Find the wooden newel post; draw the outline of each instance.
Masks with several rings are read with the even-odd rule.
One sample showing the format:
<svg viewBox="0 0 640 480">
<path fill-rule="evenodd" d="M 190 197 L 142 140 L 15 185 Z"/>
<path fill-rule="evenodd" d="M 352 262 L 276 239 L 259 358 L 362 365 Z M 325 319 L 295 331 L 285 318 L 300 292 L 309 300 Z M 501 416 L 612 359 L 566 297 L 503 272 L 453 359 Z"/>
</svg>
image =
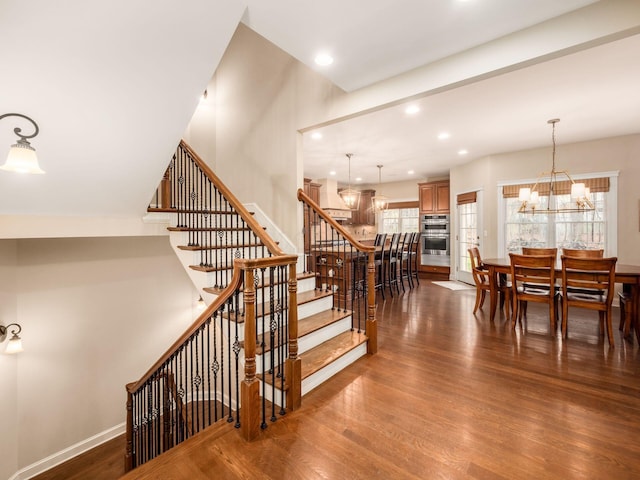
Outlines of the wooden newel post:
<svg viewBox="0 0 640 480">
<path fill-rule="evenodd" d="M 298 324 L 297 291 L 296 264 L 289 264 L 289 271 L 288 287 L 289 297 L 288 303 L 289 319 L 289 330 L 288 334 L 289 350 L 285 368 L 285 377 L 286 381 L 289 386 L 286 397 L 287 409 L 294 410 L 300 408 L 302 395 L 301 390 L 301 360 L 298 356 Z"/>
<path fill-rule="evenodd" d="M 367 310 L 366 333 L 368 337 L 367 348 L 367 354 L 373 354 L 377 353 L 377 324 L 375 316 L 375 252 L 368 252 L 367 269 L 367 282 L 368 286 L 367 293 Z"/>
<path fill-rule="evenodd" d="M 124 467 L 126 472 L 132 470 L 134 465 L 133 440 L 133 398 L 132 394 L 129 390 L 129 386 L 135 385 L 132 382 L 125 387 L 127 391 L 126 414 L 126 438 L 125 463 Z"/>
<path fill-rule="evenodd" d="M 168 168 L 165 173 L 161 182 L 161 188 L 160 186 L 161 194 L 161 206 L 163 209 L 167 209 L 171 208 L 171 187 L 170 172 Z"/>
<path fill-rule="evenodd" d="M 244 271 L 244 291 L 243 295 L 245 307 L 244 338 L 245 364 L 245 377 L 241 385 L 241 432 L 244 440 L 252 440 L 258 436 L 260 428 L 260 409 L 259 382 L 256 377 L 256 323 L 255 300 L 254 270 L 250 268 Z"/>
</svg>

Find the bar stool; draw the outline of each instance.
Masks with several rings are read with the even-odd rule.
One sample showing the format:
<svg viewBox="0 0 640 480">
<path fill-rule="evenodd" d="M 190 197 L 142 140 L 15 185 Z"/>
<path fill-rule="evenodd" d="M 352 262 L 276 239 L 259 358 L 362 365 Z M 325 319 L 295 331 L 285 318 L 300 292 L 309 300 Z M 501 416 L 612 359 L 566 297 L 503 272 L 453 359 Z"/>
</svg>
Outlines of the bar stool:
<svg viewBox="0 0 640 480">
<path fill-rule="evenodd" d="M 386 242 L 387 234 L 377 234 L 374 243 L 376 250 L 374 259 L 375 267 L 375 291 L 380 290 L 383 299 L 385 299 L 384 286 L 383 252 L 384 247 Z"/>
<path fill-rule="evenodd" d="M 398 276 L 397 272 L 398 262 L 397 263 L 398 255 L 398 251 L 401 234 L 399 233 L 393 233 L 388 248 L 383 250 L 384 285 L 389 287 L 390 291 L 393 298 L 393 286 L 394 284 L 398 294 L 400 293 L 398 285 Z"/>
</svg>

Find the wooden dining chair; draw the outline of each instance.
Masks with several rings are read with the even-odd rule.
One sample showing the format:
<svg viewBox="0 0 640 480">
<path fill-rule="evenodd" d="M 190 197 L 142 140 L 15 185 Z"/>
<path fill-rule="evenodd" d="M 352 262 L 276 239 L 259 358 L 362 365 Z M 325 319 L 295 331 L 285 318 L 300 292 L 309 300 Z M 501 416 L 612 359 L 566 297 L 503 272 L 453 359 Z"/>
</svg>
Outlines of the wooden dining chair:
<svg viewBox="0 0 640 480">
<path fill-rule="evenodd" d="M 522 255 L 553 255 L 555 259 L 557 255 L 557 248 L 553 247 L 522 247 Z M 527 302 L 523 302 L 521 306 L 521 314 L 526 317 L 527 309 Z M 556 284 L 555 289 L 558 294 L 560 290 L 559 288 Z M 540 285 L 536 288 L 543 288 L 545 287 Z"/>
<path fill-rule="evenodd" d="M 572 249 L 562 248 L 562 255 L 569 257 L 580 258 L 603 258 L 604 249 Z"/>
<path fill-rule="evenodd" d="M 484 268 L 479 250 L 476 246 L 468 250 L 471 263 L 471 268 L 472 274 L 476 288 L 476 299 L 473 311 L 474 314 L 483 306 L 486 294 L 490 289 L 490 281 L 488 269 Z M 511 285 L 504 282 L 499 281 L 500 285 L 498 285 L 501 300 L 501 309 L 504 305 L 506 318 L 509 318 L 511 299 Z"/>
<path fill-rule="evenodd" d="M 562 263 L 562 332 L 563 338 L 567 338 L 567 332 L 568 310 L 570 306 L 599 311 L 600 333 L 602 336 L 606 327 L 610 347 L 614 347 L 614 343 L 611 314 L 615 283 L 615 266 L 617 261 L 617 257 L 605 258 L 582 258 L 563 256 L 561 257 Z M 577 291 L 572 293 L 569 288 L 573 288 Z"/>
<path fill-rule="evenodd" d="M 515 328 L 517 321 L 526 316 L 526 303 L 530 301 L 538 303 L 547 303 L 549 307 L 550 334 L 555 335 L 558 316 L 558 307 L 557 303 L 558 295 L 555 288 L 555 263 L 556 259 L 554 255 L 521 255 L 510 253 L 510 264 L 512 288 L 512 327 Z"/>
<path fill-rule="evenodd" d="M 557 255 L 557 248 L 554 247 L 552 248 L 530 247 L 522 247 L 522 255 L 553 255 L 554 259 Z"/>
<path fill-rule="evenodd" d="M 619 299 L 619 307 L 620 315 L 619 330 L 623 331 L 623 336 L 626 338 L 629 334 L 632 326 L 635 326 L 635 315 L 633 297 L 633 292 L 630 284 L 624 284 L 622 291 L 618 293 Z M 636 333 L 640 344 L 640 332 L 638 332 L 636 327 Z"/>
</svg>

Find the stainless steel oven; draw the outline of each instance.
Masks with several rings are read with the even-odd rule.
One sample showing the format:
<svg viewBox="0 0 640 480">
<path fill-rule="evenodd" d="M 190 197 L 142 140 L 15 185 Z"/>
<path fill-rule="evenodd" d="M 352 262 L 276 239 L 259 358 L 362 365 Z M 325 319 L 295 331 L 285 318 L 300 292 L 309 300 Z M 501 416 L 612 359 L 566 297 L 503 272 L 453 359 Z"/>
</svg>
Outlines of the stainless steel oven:
<svg viewBox="0 0 640 480">
<path fill-rule="evenodd" d="M 431 234 L 424 234 L 421 236 L 422 246 L 422 255 L 441 256 L 450 256 L 450 234 Z"/>
<path fill-rule="evenodd" d="M 421 221 L 421 233 L 426 234 L 436 233 L 443 234 L 450 234 L 450 226 L 449 215 L 437 215 L 427 214 L 422 216 Z"/>
<path fill-rule="evenodd" d="M 421 261 L 423 265 L 450 266 L 450 230 L 449 215 L 423 215 L 421 219 Z"/>
</svg>

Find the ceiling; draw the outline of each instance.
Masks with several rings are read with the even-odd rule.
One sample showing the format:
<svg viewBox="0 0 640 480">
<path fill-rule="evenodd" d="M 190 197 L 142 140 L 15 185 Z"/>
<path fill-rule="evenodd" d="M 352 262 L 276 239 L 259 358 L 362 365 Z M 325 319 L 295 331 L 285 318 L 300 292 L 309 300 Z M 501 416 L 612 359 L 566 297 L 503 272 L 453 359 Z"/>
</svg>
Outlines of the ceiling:
<svg viewBox="0 0 640 480">
<path fill-rule="evenodd" d="M 636 94 L 640 79 L 640 38 L 636 35 L 507 73 L 499 76 L 409 102 L 421 110 L 415 115 L 404 114 L 406 104 L 400 104 L 306 132 L 304 136 L 304 177 L 321 180 L 335 171 L 335 179 L 345 185 L 349 179 L 346 153 L 351 153 L 351 183 L 378 183 L 380 164 L 382 181 L 387 182 L 446 176 L 453 166 L 487 155 L 551 145 L 551 131 L 547 120 L 558 117 L 557 138 L 559 144 L 640 132 L 640 95 Z M 324 75 L 347 92 L 356 90 L 549 20 L 549 36 L 562 35 L 562 31 L 553 31 L 552 19 L 599 2 L 591 0 L 402 0 L 395 2 L 372 2 L 368 0 L 309 2 L 294 0 L 250 1 L 243 22 L 305 64 Z M 336 58 L 332 65 L 325 67 L 316 66 L 313 59 L 322 50 Z M 450 133 L 448 140 L 437 139 L 441 132 Z M 322 134 L 321 140 L 312 139 L 312 134 Z M 607 1 L 612 9 L 616 2 Z"/>
<path fill-rule="evenodd" d="M 351 161 L 351 182 L 357 184 L 356 177 L 362 178 L 362 183 L 378 183 L 378 165 L 382 165 L 382 182 L 391 182 L 431 177 L 446 176 L 452 167 L 488 155 L 551 145 L 551 129 L 546 120 L 559 117 L 561 121 L 556 126 L 556 139 L 559 146 L 558 159 L 561 166 L 561 144 L 640 132 L 640 61 L 640 34 L 420 99 L 310 131 L 304 134 L 304 173 L 306 178 L 319 179 L 330 176 L 331 171 L 336 172 L 336 181 L 348 183 L 348 164 L 345 152 L 353 153 Z M 405 113 L 406 105 L 417 105 L 421 110 L 412 116 Z M 437 136 L 445 131 L 450 137 L 442 141 Z M 319 132 L 323 138 L 316 140 L 311 136 Z M 550 169 L 550 165 L 541 165 L 541 171 Z M 457 153 L 464 148 L 468 152 L 465 156 Z"/>
<path fill-rule="evenodd" d="M 400 0 L 339 0 L 186 0 L 178 4 L 172 0 L 114 0 L 106 2 L 31 0 L 3 0 L 0 4 L 0 63 L 6 67 L 0 79 L 0 113 L 17 112 L 31 116 L 40 125 L 40 133 L 32 141 L 46 175 L 18 176 L 0 171 L 0 215 L 93 216 L 131 216 L 139 219 L 160 178 L 240 20 L 272 42 L 352 95 L 408 75 L 407 71 L 518 32 L 603 4 L 625 12 L 633 10 L 630 26 L 640 30 L 636 0 Z M 469 150 L 466 161 L 490 153 L 546 145 L 550 141 L 546 119 L 557 116 L 563 120 L 558 127 L 559 142 L 630 133 L 640 125 L 636 92 L 630 86 L 638 83 L 638 40 L 626 33 L 623 39 L 442 93 L 421 97 L 421 111 L 409 119 L 398 106 L 322 127 L 323 140 L 312 143 L 305 133 L 305 175 L 317 178 L 327 177 L 326 167 L 335 162 L 338 180 L 346 181 L 345 152 L 354 153 L 352 172 L 375 184 L 378 164 L 383 164 L 383 181 L 401 180 L 410 167 L 418 178 L 447 172 L 458 159 L 456 151 L 463 147 Z M 0 150 L 16 140 L 13 127 L 31 128 L 4 118 L 0 124 Z M 323 48 L 334 56 L 334 64 L 325 68 L 313 64 L 313 57 Z M 452 134 L 447 143 L 438 142 L 433 136 L 445 128 Z M 396 96 L 391 103 L 400 103 L 405 96 Z M 597 24 L 587 24 L 600 36 Z"/>
</svg>

